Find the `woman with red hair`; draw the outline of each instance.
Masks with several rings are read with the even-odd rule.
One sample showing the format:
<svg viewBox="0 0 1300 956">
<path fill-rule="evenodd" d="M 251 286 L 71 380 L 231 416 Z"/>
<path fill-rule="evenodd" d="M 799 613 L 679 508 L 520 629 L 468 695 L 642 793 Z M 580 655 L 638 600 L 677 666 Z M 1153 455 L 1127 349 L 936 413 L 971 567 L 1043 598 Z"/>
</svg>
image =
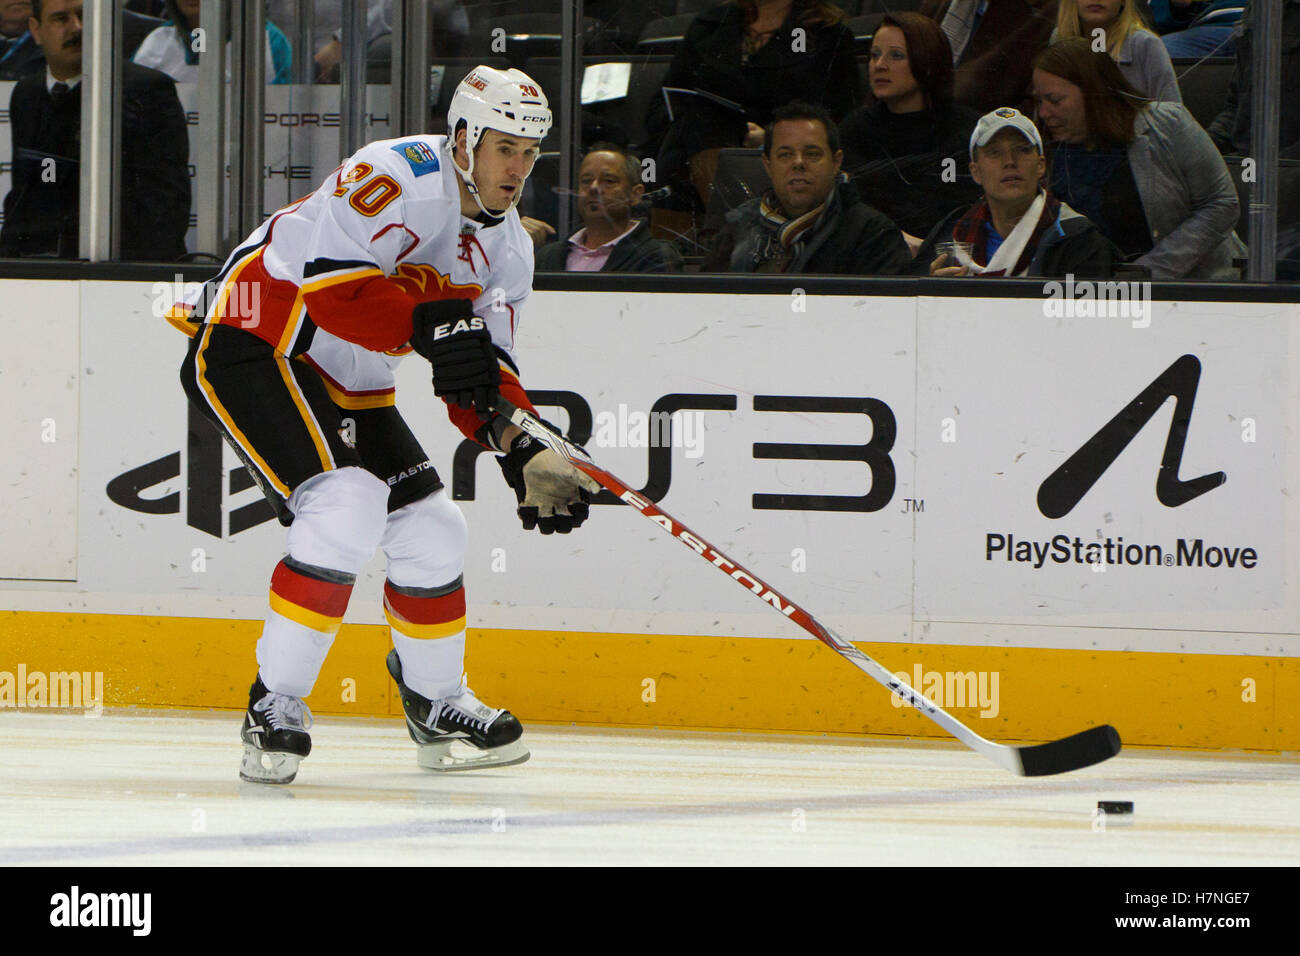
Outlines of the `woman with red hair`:
<svg viewBox="0 0 1300 956">
<path fill-rule="evenodd" d="M 845 169 L 865 202 L 889 216 L 908 236 L 924 236 L 949 210 L 975 202 L 981 191 L 968 174 L 967 145 L 979 114 L 953 102 L 953 72 L 951 46 L 937 23 L 926 16 L 905 12 L 886 16 L 871 41 L 868 103 L 852 111 L 841 125 Z"/>
</svg>

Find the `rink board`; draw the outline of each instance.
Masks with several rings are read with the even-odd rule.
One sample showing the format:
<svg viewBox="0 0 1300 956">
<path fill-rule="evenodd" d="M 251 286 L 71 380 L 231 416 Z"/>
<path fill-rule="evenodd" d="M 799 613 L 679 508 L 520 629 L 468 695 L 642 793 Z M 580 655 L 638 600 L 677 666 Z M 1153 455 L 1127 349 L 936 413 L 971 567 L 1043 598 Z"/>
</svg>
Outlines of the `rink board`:
<svg viewBox="0 0 1300 956">
<path fill-rule="evenodd" d="M 528 721 L 709 729 L 931 737 L 940 735 L 933 724 L 813 640 L 469 629 L 466 666 L 476 692 Z M 1128 745 L 1285 751 L 1298 749 L 1295 702 L 1300 696 L 1300 660 L 1289 658 L 1008 647 L 859 643 L 862 650 L 924 688 L 933 674 L 972 674 L 975 682 L 938 690 L 936 699 L 980 734 L 1000 741 L 1034 741 L 1062 737 L 1096 723 L 1111 722 Z M 199 708 L 241 705 L 246 699 L 251 657 L 261 622 L 0 611 L 6 647 L 33 673 L 77 669 L 104 673 L 102 706 Z M 401 706 L 383 662 L 390 645 L 386 626 L 344 624 L 308 702 L 316 714 L 401 717 Z M 997 683 L 981 682 L 981 675 L 997 675 Z"/>
<path fill-rule="evenodd" d="M 1035 301 L 537 292 L 521 315 L 518 351 L 529 392 L 547 395 L 543 414 L 565 427 L 588 425 L 596 459 L 819 617 L 992 737 L 1035 740 L 1109 720 L 1134 744 L 1300 749 L 1296 669 L 1300 592 L 1292 539 L 1300 528 L 1286 476 L 1298 474 L 1292 450 L 1299 399 L 1290 353 L 1300 320 L 1296 305 L 1149 303 L 1147 317 L 1056 316 Z M 46 334 L 81 345 L 70 410 L 65 387 L 43 389 L 50 416 L 16 377 L 0 374 L 0 397 L 35 424 L 54 416 L 77 482 L 75 504 L 36 468 L 21 469 L 3 494 L 6 511 L 43 521 L 4 551 L 0 671 L 102 671 L 109 705 L 241 706 L 271 567 L 283 553 L 283 532 L 240 478 L 233 454 L 190 426 L 176 375 L 187 342 L 157 317 L 175 292 L 165 284 L 10 281 L 5 302 L 80 302 L 46 314 Z M 421 362 L 399 369 L 399 404 L 447 484 L 473 492 L 459 501 L 472 529 L 465 573 L 471 624 L 467 667 L 476 690 L 530 720 L 934 736 L 936 729 L 626 507 L 594 507 L 591 523 L 568 538 L 524 534 L 513 515 L 513 497 L 488 456 L 455 464 L 460 438 L 436 406 Z M 322 713 L 390 714 L 394 705 L 383 673 L 382 558 L 363 574 L 311 705 Z M 670 447 L 657 447 L 637 415 L 676 408 Z M 38 428 L 23 427 L 13 439 L 19 463 L 47 452 Z M 1158 483 L 1171 432 L 1184 438 L 1178 464 Z M 34 572 L 47 543 L 67 584 Z M 0 307 L 0 321 L 16 325 L 26 310 Z"/>
</svg>

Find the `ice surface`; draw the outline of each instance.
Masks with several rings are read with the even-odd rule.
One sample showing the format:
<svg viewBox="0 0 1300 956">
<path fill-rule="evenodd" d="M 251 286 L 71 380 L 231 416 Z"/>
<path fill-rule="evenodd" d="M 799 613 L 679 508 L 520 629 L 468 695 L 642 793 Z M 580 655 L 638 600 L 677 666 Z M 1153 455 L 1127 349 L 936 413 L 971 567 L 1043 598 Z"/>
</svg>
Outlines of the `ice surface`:
<svg viewBox="0 0 1300 956">
<path fill-rule="evenodd" d="M 1185 865 L 1295 865 L 1300 862 L 1300 762 L 1286 757 L 1129 750 L 1103 765 L 1056 778 L 1018 779 L 954 743 L 586 728 L 526 725 L 533 758 L 519 767 L 440 775 L 416 768 L 414 747 L 399 720 L 318 719 L 312 731 L 314 751 L 287 788 L 240 782 L 239 713 L 109 711 L 99 718 L 43 712 L 0 713 L 0 864 L 121 865 L 321 864 L 478 865 L 535 864 L 880 864 Z M 1097 800 L 1134 800 L 1133 822 L 1121 826 L 1096 819 Z"/>
</svg>

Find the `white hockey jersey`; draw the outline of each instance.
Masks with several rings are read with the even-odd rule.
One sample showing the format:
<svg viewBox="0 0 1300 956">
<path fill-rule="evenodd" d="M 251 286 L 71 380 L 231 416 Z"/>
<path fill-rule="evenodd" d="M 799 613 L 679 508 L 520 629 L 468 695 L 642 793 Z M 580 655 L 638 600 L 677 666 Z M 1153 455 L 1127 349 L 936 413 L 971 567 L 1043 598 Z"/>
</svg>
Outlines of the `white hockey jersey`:
<svg viewBox="0 0 1300 956">
<path fill-rule="evenodd" d="M 475 313 L 485 320 L 502 363 L 502 394 L 519 407 L 532 408 L 520 384 L 513 354 L 515 334 L 533 280 L 533 245 L 514 210 L 492 225 L 462 216 L 457 181 L 446 136 L 416 136 L 369 143 L 343 164 L 312 194 L 276 212 L 232 254 L 210 286 L 207 322 L 231 325 L 260 336 L 284 355 L 300 355 L 320 373 L 335 403 L 350 409 L 393 404 L 393 367 L 410 350 L 411 311 L 418 302 L 452 298 L 471 299 Z M 470 438 L 481 423 L 473 413 L 453 408 L 452 419 Z"/>
</svg>

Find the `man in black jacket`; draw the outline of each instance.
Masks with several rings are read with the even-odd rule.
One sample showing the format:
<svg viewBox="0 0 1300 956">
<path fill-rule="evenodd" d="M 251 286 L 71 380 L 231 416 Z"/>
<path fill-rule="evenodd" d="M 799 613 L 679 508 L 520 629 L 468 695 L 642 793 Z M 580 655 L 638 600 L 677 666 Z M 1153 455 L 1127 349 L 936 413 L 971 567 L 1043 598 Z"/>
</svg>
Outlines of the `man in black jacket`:
<svg viewBox="0 0 1300 956">
<path fill-rule="evenodd" d="M 954 210 L 930 232 L 917 254 L 915 271 L 938 276 L 1000 276 L 1108 278 L 1113 272 L 1114 248 L 1094 223 L 1059 200 L 1040 185 L 1046 169 L 1041 136 L 1031 120 L 1012 107 L 994 109 L 979 120 L 970 138 L 971 175 L 984 191 L 983 199 L 971 207 Z M 939 243 L 954 244 L 945 249 Z"/>
<path fill-rule="evenodd" d="M 721 3 L 699 13 L 686 29 L 661 87 L 684 92 L 655 95 L 648 108 L 647 129 L 657 157 L 658 183 L 675 188 L 670 205 L 699 201 L 707 209 L 720 148 L 756 147 L 779 107 L 797 99 L 823 105 L 838 123 L 861 100 L 861 79 L 853 54 L 855 39 L 835 5 L 802 0 L 784 4 L 738 0 Z"/>
<path fill-rule="evenodd" d="M 539 249 L 534 257 L 537 271 L 588 271 L 657 273 L 681 271 L 681 257 L 670 245 L 651 238 L 648 221 L 633 219 L 631 214 L 645 193 L 639 161 L 623 148 L 611 143 L 595 143 L 587 153 L 580 167 L 577 197 L 584 227 L 567 240 L 556 240 Z"/>
<path fill-rule="evenodd" d="M 28 75 L 15 86 L 10 103 L 13 149 L 12 189 L 4 201 L 5 220 L 0 235 L 0 255 L 78 258 L 79 231 L 82 26 L 82 0 L 35 0 L 29 27 L 46 55 L 47 68 Z M 123 64 L 122 179 L 120 186 L 121 254 L 122 259 L 173 261 L 184 255 L 190 205 L 187 137 L 184 114 L 172 80 L 165 75 L 127 62 Z"/>
<path fill-rule="evenodd" d="M 0 0 L 0 80 L 17 80 L 30 70 L 38 68 L 44 61 L 44 54 L 32 37 L 28 25 L 32 10 L 31 0 Z"/>
<path fill-rule="evenodd" d="M 763 163 L 773 187 L 766 193 L 731 210 L 705 262 L 706 271 L 891 275 L 907 273 L 911 267 L 911 256 L 901 232 L 890 219 L 864 203 L 841 173 L 843 156 L 835 123 L 824 109 L 804 103 L 793 103 L 777 110 L 765 134 Z"/>
</svg>

